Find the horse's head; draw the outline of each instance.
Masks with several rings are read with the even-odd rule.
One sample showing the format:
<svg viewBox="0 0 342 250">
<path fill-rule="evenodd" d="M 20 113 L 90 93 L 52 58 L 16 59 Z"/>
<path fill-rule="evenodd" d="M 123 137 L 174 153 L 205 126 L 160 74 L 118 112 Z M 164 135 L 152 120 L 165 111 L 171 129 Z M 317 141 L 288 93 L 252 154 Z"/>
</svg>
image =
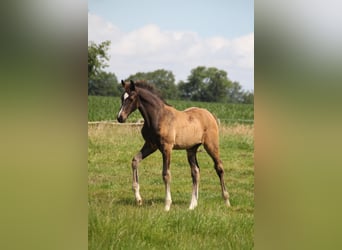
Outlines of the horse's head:
<svg viewBox="0 0 342 250">
<path fill-rule="evenodd" d="M 123 123 L 128 117 L 128 116 L 138 108 L 138 96 L 135 88 L 135 84 L 133 80 L 129 82 L 125 82 L 122 80 L 121 82 L 124 89 L 125 90 L 121 97 L 121 107 L 117 117 L 118 122 Z"/>
</svg>

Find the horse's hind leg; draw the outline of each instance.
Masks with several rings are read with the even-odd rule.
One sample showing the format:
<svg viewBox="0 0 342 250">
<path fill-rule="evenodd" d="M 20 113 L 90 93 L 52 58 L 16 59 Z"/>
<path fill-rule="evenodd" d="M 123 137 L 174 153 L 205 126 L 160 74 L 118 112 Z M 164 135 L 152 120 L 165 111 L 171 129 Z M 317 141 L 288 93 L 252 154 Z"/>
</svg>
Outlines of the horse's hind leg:
<svg viewBox="0 0 342 250">
<path fill-rule="evenodd" d="M 214 166 L 217 174 L 220 180 L 221 188 L 222 192 L 222 196 L 225 201 L 225 204 L 229 207 L 230 207 L 229 196 L 229 194 L 225 186 L 224 179 L 224 171 L 222 162 L 219 157 L 219 151 L 218 140 L 216 141 L 212 142 L 206 142 L 204 143 L 204 147 L 208 154 L 210 155 L 214 162 Z"/>
<path fill-rule="evenodd" d="M 165 211 L 169 211 L 172 203 L 171 192 L 170 186 L 171 178 L 170 166 L 171 152 L 172 149 L 170 145 L 164 145 L 161 151 L 163 159 L 163 168 L 162 175 L 165 186 Z"/>
<path fill-rule="evenodd" d="M 190 165 L 191 169 L 191 174 L 193 183 L 192 192 L 192 196 L 190 204 L 189 209 L 192 210 L 197 206 L 198 200 L 198 187 L 200 179 L 200 171 L 197 160 L 196 155 L 199 145 L 196 145 L 196 146 L 192 148 L 187 150 L 187 155 L 188 161 Z"/>
<path fill-rule="evenodd" d="M 140 151 L 140 152 L 136 154 L 132 160 L 132 166 L 133 178 L 133 182 L 132 186 L 136 201 L 138 205 L 142 205 L 142 197 L 141 199 L 139 188 L 140 190 L 138 179 L 138 166 L 140 161 L 145 158 L 149 155 L 156 151 L 156 148 L 147 143 L 146 142 Z"/>
</svg>

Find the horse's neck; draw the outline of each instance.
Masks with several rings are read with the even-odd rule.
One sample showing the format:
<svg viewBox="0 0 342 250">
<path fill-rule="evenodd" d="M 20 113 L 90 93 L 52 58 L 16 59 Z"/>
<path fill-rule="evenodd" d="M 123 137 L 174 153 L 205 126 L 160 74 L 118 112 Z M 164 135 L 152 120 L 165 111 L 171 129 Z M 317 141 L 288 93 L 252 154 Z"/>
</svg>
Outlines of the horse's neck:
<svg viewBox="0 0 342 250">
<path fill-rule="evenodd" d="M 149 93 L 145 93 L 140 95 L 140 101 L 139 110 L 144 119 L 145 123 L 148 127 L 153 127 L 157 128 L 159 120 L 159 116 L 160 116 L 164 108 L 164 103 L 157 97 Z"/>
<path fill-rule="evenodd" d="M 146 109 L 146 106 L 144 105 L 140 105 L 139 110 L 141 114 L 143 117 L 145 124 L 149 127 L 151 126 L 152 122 L 152 118 Z"/>
</svg>

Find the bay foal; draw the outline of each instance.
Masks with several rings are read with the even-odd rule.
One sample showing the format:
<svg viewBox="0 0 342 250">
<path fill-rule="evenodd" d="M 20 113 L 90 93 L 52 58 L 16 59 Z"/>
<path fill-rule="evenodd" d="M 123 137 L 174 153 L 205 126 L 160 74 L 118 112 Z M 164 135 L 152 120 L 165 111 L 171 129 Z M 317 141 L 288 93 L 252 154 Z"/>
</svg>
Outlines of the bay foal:
<svg viewBox="0 0 342 250">
<path fill-rule="evenodd" d="M 185 149 L 187 152 L 187 156 L 191 169 L 191 174 L 193 183 L 192 192 L 192 196 L 189 209 L 193 209 L 197 206 L 198 198 L 198 188 L 200 176 L 199 166 L 197 160 L 196 155 L 198 147 L 203 144 L 206 151 L 210 156 L 214 162 L 215 169 L 220 180 L 222 195 L 226 205 L 230 207 L 229 195 L 226 189 L 224 181 L 224 172 L 222 162 L 219 157 L 219 132 L 216 120 L 212 114 L 207 110 L 193 107 L 180 112 L 166 103 L 160 96 L 152 86 L 142 82 L 135 82 L 131 80 L 130 82 L 121 81 L 124 91 L 121 97 L 121 107 L 117 117 L 118 122 L 123 123 L 131 113 L 138 109 L 144 119 L 144 124 L 141 131 L 145 143 L 139 152 L 134 157 L 132 161 L 133 181 L 133 189 L 137 203 L 142 205 L 142 199 L 140 195 L 138 177 L 138 168 L 139 162 L 157 150 L 161 152 L 163 160 L 163 166 L 162 175 L 165 186 L 165 210 L 169 211 L 172 201 L 170 187 L 171 176 L 170 165 L 171 151 L 174 149 Z"/>
</svg>

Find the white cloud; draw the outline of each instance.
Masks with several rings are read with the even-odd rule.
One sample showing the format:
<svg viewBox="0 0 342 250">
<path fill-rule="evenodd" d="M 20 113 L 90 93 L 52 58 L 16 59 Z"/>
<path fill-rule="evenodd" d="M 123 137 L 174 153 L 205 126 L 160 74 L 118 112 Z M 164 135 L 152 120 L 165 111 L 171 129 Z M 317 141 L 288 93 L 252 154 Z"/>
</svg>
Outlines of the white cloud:
<svg viewBox="0 0 342 250">
<path fill-rule="evenodd" d="M 173 72 L 177 81 L 186 79 L 192 69 L 198 66 L 216 67 L 228 72 L 228 76 L 231 80 L 240 82 L 244 89 L 250 90 L 254 89 L 253 71 L 254 69 L 254 32 L 245 36 L 232 39 L 227 39 L 222 37 L 202 38 L 197 33 L 188 31 L 168 31 L 162 30 L 155 24 L 146 25 L 138 29 L 128 32 L 124 32 L 113 24 L 94 14 L 88 12 L 88 39 L 97 43 L 107 40 L 111 41 L 110 57 L 111 57 L 108 70 L 115 73 L 119 80 L 137 72 L 144 72 L 151 71 L 162 68 Z"/>
</svg>

